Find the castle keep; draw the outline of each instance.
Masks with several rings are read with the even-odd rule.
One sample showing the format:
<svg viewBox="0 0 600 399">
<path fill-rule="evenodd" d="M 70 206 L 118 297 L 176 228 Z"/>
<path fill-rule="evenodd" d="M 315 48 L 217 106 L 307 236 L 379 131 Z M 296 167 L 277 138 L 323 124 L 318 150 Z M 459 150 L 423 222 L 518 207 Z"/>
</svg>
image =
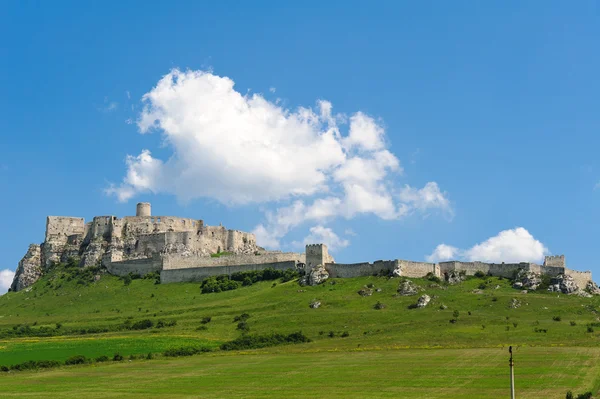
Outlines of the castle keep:
<svg viewBox="0 0 600 399">
<path fill-rule="evenodd" d="M 564 255 L 546 257 L 543 265 L 528 262 L 495 264 L 491 263 L 454 261 L 435 263 L 417 262 L 400 259 L 367 263 L 341 264 L 334 261 L 324 244 L 307 245 L 304 253 L 269 251 L 257 246 L 254 234 L 236 230 L 229 230 L 222 226 L 205 226 L 203 220 L 164 216 L 152 216 L 150 203 L 137 203 L 136 216 L 127 216 L 120 219 L 114 216 L 97 216 L 86 224 L 83 218 L 47 216 L 45 240 L 41 245 L 32 244 L 19 264 L 11 287 L 11 291 L 18 291 L 34 283 L 54 262 L 65 262 L 70 258 L 80 259 L 80 267 L 103 265 L 111 274 L 122 276 L 130 273 L 142 275 L 159 271 L 162 283 L 198 281 L 210 276 L 270 268 L 281 270 L 293 268 L 308 273 L 319 268 L 321 274 L 342 278 L 385 274 L 412 277 L 423 277 L 429 274 L 446 279 L 452 274 L 472 275 L 479 271 L 490 275 L 511 278 L 518 272 L 523 272 L 556 276 L 568 275 L 577 286 L 583 288 L 592 280 L 591 271 L 579 272 L 567 268 Z"/>
</svg>

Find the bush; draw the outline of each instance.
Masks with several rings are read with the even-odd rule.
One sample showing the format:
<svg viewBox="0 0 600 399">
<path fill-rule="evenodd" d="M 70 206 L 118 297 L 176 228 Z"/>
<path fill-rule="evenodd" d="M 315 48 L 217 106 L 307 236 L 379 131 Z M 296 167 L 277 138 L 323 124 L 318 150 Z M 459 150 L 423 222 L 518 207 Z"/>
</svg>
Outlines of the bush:
<svg viewBox="0 0 600 399">
<path fill-rule="evenodd" d="M 198 327 L 197 326 L 196 331 L 203 331 L 208 330 L 208 327 L 206 325 L 202 325 Z"/>
<path fill-rule="evenodd" d="M 286 335 L 275 333 L 267 335 L 245 335 L 232 341 L 227 342 L 221 345 L 220 349 L 225 351 L 234 350 L 255 349 L 280 345 L 300 343 L 310 342 L 312 341 L 300 331 Z"/>
<path fill-rule="evenodd" d="M 440 282 L 441 284 L 441 279 L 431 272 L 428 272 L 425 277 L 428 280 L 439 284 Z"/>
<path fill-rule="evenodd" d="M 383 309 L 387 306 L 386 305 L 378 301 L 374 306 L 374 309 L 379 310 Z"/>
<path fill-rule="evenodd" d="M 335 337 L 335 333 L 334 331 L 330 331 L 328 334 L 329 337 L 331 338 Z"/>
<path fill-rule="evenodd" d="M 454 310 L 453 314 L 454 318 L 458 318 L 460 313 L 459 312 L 458 310 Z"/>
<path fill-rule="evenodd" d="M 576 399 L 592 399 L 593 397 L 592 392 L 588 391 L 588 392 L 581 394 L 578 395 Z"/>
<path fill-rule="evenodd" d="M 104 355 L 99 357 L 98 357 L 94 360 L 97 362 L 105 362 L 110 360 L 108 356 Z"/>
<path fill-rule="evenodd" d="M 127 286 L 131 284 L 132 280 L 131 276 L 129 275 L 125 275 L 127 276 L 123 276 L 122 280 L 123 280 L 125 286 Z"/>
<path fill-rule="evenodd" d="M 474 275 L 475 277 L 479 278 L 483 278 L 487 275 L 482 271 L 479 271 L 479 270 L 474 273 Z"/>
<path fill-rule="evenodd" d="M 246 321 L 242 321 L 238 323 L 236 329 L 244 332 L 248 332 L 250 329 Z"/>
<path fill-rule="evenodd" d="M 159 320 L 156 325 L 156 329 L 157 328 L 171 327 L 177 325 L 177 321 L 176 320 L 168 321 Z"/>
<path fill-rule="evenodd" d="M 152 321 L 148 319 L 144 319 L 144 320 L 139 321 L 131 325 L 130 329 L 135 330 L 142 330 L 152 328 L 154 324 Z"/>
<path fill-rule="evenodd" d="M 592 326 L 588 326 L 587 328 L 587 332 L 589 333 L 593 333 L 594 331 L 593 327 Z"/>
<path fill-rule="evenodd" d="M 576 326 L 577 323 L 574 321 L 570 321 L 570 325 L 572 326 Z"/>
<path fill-rule="evenodd" d="M 205 317 L 203 317 L 201 321 L 202 324 L 206 324 L 210 322 L 211 322 L 212 318 L 213 317 L 207 316 Z"/>
<path fill-rule="evenodd" d="M 568 399 L 573 399 L 573 395 L 572 391 L 567 391 L 566 396 L 565 398 Z"/>
<path fill-rule="evenodd" d="M 341 335 L 341 337 L 348 337 L 350 335 L 348 331 L 344 331 Z"/>
<path fill-rule="evenodd" d="M 188 346 L 190 347 L 186 347 L 172 348 L 167 350 L 162 354 L 165 356 L 170 357 L 191 356 L 200 353 L 206 352 L 210 352 L 211 350 L 210 348 L 202 347 L 194 347 Z"/>
<path fill-rule="evenodd" d="M 65 361 L 65 365 L 69 365 L 84 364 L 88 362 L 88 360 L 85 356 L 81 355 L 77 355 L 70 357 Z"/>
<path fill-rule="evenodd" d="M 113 361 L 123 361 L 124 359 L 122 355 L 118 353 L 116 353 L 113 357 Z"/>
<path fill-rule="evenodd" d="M 251 317 L 250 314 L 246 313 L 242 313 L 241 315 L 237 316 L 235 316 L 233 321 L 236 322 L 242 321 L 246 321 L 247 319 Z"/>
<path fill-rule="evenodd" d="M 553 316 L 552 320 L 553 319 L 555 321 L 560 322 L 561 320 L 561 316 Z"/>
</svg>

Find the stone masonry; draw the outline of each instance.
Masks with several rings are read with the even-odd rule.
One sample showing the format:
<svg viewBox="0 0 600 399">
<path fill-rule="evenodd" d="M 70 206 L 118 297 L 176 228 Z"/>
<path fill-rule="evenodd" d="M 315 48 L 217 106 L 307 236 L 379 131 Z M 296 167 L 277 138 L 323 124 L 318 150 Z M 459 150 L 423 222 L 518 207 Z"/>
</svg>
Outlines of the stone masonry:
<svg viewBox="0 0 600 399">
<path fill-rule="evenodd" d="M 591 271 L 581 272 L 567 268 L 564 255 L 546 257 L 543 265 L 527 262 L 508 264 L 454 261 L 435 263 L 417 262 L 399 259 L 347 264 L 336 263 L 329 253 L 326 244 L 307 244 L 304 253 L 269 251 L 257 246 L 254 234 L 218 226 L 205 226 L 203 220 L 164 216 L 152 216 L 150 203 L 138 203 L 136 209 L 136 216 L 126 216 L 121 219 L 114 216 L 97 216 L 87 223 L 82 218 L 47 216 L 45 241 L 40 245 L 32 244 L 18 266 L 10 291 L 19 291 L 34 283 L 54 262 L 65 262 L 70 258 L 80 259 L 80 267 L 102 266 L 114 275 L 141 274 L 160 272 L 162 282 L 197 281 L 212 275 L 229 274 L 241 271 L 256 270 L 268 267 L 279 269 L 295 268 L 309 276 L 313 269 L 320 268 L 332 278 L 341 278 L 376 275 L 394 275 L 417 278 L 431 274 L 443 279 L 458 275 L 473 275 L 478 271 L 488 275 L 512 278 L 520 274 L 546 274 L 554 277 L 565 276 L 582 290 L 592 282 Z M 214 256 L 226 252 L 221 256 Z"/>
</svg>

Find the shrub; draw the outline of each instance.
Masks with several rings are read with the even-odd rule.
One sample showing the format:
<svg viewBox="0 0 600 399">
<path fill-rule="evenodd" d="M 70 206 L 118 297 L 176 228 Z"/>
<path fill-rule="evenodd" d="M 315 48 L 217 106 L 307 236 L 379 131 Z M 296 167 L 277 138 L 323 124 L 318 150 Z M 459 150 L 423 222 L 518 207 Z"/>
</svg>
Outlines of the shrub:
<svg viewBox="0 0 600 399">
<path fill-rule="evenodd" d="M 210 348 L 202 347 L 192 347 L 190 346 L 186 347 L 173 348 L 169 349 L 162 353 L 165 356 L 170 357 L 191 356 L 200 353 L 206 352 L 210 352 L 211 350 Z"/>
<path fill-rule="evenodd" d="M 139 321 L 132 324 L 130 328 L 133 330 L 142 330 L 152 328 L 154 324 L 152 321 L 148 319 L 144 319 L 144 320 Z"/>
<path fill-rule="evenodd" d="M 177 321 L 176 320 L 168 321 L 159 320 L 156 325 L 156 329 L 157 328 L 171 327 L 177 325 Z"/>
<path fill-rule="evenodd" d="M 475 277 L 479 278 L 483 278 L 487 275 L 482 271 L 479 271 L 479 270 L 474 273 L 474 275 Z"/>
<path fill-rule="evenodd" d="M 459 312 L 458 310 L 454 310 L 453 314 L 454 318 L 458 318 L 459 316 Z"/>
<path fill-rule="evenodd" d="M 493 301 L 491 302 L 497 302 L 498 300 L 498 298 L 494 296 L 491 300 Z"/>
<path fill-rule="evenodd" d="M 552 320 L 553 318 L 553 320 L 558 322 L 561 321 L 561 316 L 553 316 Z"/>
<path fill-rule="evenodd" d="M 428 280 L 439 284 L 440 282 L 441 284 L 441 279 L 431 272 L 428 272 L 425 277 Z"/>
<path fill-rule="evenodd" d="M 108 356 L 104 355 L 99 357 L 98 357 L 94 360 L 97 362 L 105 362 L 109 360 L 110 360 Z"/>
<path fill-rule="evenodd" d="M 387 306 L 386 305 L 378 301 L 374 306 L 374 309 L 379 310 L 383 309 Z"/>
<path fill-rule="evenodd" d="M 201 321 L 202 324 L 206 324 L 210 322 L 211 322 L 212 318 L 211 316 L 205 316 L 207 317 L 203 317 Z"/>
<path fill-rule="evenodd" d="M 334 331 L 330 331 L 328 334 L 329 337 L 331 338 L 335 337 L 335 333 Z"/>
<path fill-rule="evenodd" d="M 242 321 L 238 323 L 236 329 L 244 332 L 248 332 L 250 329 L 246 321 Z"/>
<path fill-rule="evenodd" d="M 236 322 L 242 321 L 246 321 L 247 319 L 251 317 L 250 314 L 246 313 L 242 313 L 241 315 L 237 316 L 235 316 L 233 321 Z"/>
<path fill-rule="evenodd" d="M 588 391 L 588 392 L 581 394 L 578 395 L 576 399 L 592 399 L 593 397 L 592 392 Z"/>
<path fill-rule="evenodd" d="M 123 280 L 125 286 L 127 286 L 131 284 L 132 280 L 131 276 L 129 275 L 125 275 L 127 276 L 123 276 L 122 280 Z"/>
<path fill-rule="evenodd" d="M 275 333 L 267 335 L 244 335 L 232 341 L 227 342 L 221 345 L 221 350 L 237 350 L 262 348 L 272 346 L 289 344 L 310 342 L 312 341 L 300 331 L 286 335 Z"/>
<path fill-rule="evenodd" d="M 149 352 L 146 356 L 145 358 L 148 360 L 150 360 L 154 358 L 154 357 L 153 353 Z"/>
<path fill-rule="evenodd" d="M 587 328 L 587 332 L 589 333 L 593 333 L 594 332 L 594 328 L 592 326 L 588 326 Z"/>
<path fill-rule="evenodd" d="M 341 335 L 341 337 L 348 337 L 350 335 L 348 331 L 344 331 Z"/>
<path fill-rule="evenodd" d="M 572 326 L 576 326 L 577 323 L 574 321 L 570 321 L 570 325 Z"/>
<path fill-rule="evenodd" d="M 203 331 L 208 330 L 208 327 L 206 325 L 202 325 L 198 327 L 197 326 L 196 331 Z"/>
<path fill-rule="evenodd" d="M 113 361 L 123 361 L 124 359 L 122 355 L 118 353 L 116 353 L 113 357 Z"/>
<path fill-rule="evenodd" d="M 565 399 L 573 399 L 573 395 L 572 391 L 567 391 Z"/>
<path fill-rule="evenodd" d="M 84 364 L 88 362 L 88 360 L 85 356 L 81 355 L 76 355 L 68 358 L 65 362 L 66 365 L 73 365 L 80 364 Z"/>
</svg>

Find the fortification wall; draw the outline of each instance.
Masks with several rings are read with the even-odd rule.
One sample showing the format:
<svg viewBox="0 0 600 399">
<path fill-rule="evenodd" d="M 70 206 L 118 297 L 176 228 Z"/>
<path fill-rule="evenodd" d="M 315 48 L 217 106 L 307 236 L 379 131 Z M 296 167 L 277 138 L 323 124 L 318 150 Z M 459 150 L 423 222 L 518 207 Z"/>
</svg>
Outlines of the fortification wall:
<svg viewBox="0 0 600 399">
<path fill-rule="evenodd" d="M 442 277 L 445 273 L 454 272 L 463 272 L 467 275 L 473 275 L 478 271 L 495 276 L 508 278 L 512 278 L 516 272 L 521 269 L 530 270 L 530 263 L 525 262 L 523 263 L 511 263 L 509 264 L 505 263 L 499 264 L 479 262 L 469 262 L 452 261 L 448 262 L 439 262 L 440 274 Z"/>
<path fill-rule="evenodd" d="M 110 262 L 106 264 L 108 270 L 112 275 L 123 276 L 130 273 L 144 275 L 153 272 L 159 272 L 162 268 L 162 260 L 159 254 L 155 254 L 152 258 L 129 260 L 118 262 Z"/>
<path fill-rule="evenodd" d="M 237 272 L 243 272 L 261 270 L 268 268 L 272 268 L 277 270 L 296 269 L 296 261 L 284 261 L 282 262 L 277 262 L 258 264 L 250 264 L 230 266 L 194 267 L 196 268 L 180 269 L 163 269 L 161 272 L 161 283 L 168 283 L 185 282 L 200 281 L 210 276 L 223 275 L 230 275 Z"/>
<path fill-rule="evenodd" d="M 432 273 L 440 278 L 439 269 L 436 264 L 432 263 L 421 262 L 417 262 L 405 260 L 398 260 L 398 263 L 401 268 L 401 275 L 412 278 L 417 278 L 426 276 L 428 273 Z"/>
<path fill-rule="evenodd" d="M 592 274 L 590 271 L 586 271 L 582 272 L 573 270 L 566 268 L 565 268 L 564 272 L 569 275 L 573 277 L 574 281 L 580 288 L 581 289 L 585 289 L 587 282 L 592 280 Z"/>
<path fill-rule="evenodd" d="M 565 274 L 567 269 L 565 267 L 561 266 L 540 266 L 540 273 L 543 274 L 547 274 L 551 276 L 556 276 L 560 274 Z"/>
<path fill-rule="evenodd" d="M 165 232 L 197 231 L 199 229 L 203 227 L 203 221 L 194 219 L 165 216 L 127 216 L 122 219 L 125 227 L 123 234 L 127 236 Z"/>
<path fill-rule="evenodd" d="M 331 263 L 326 263 L 325 267 L 331 278 L 346 278 L 375 275 L 381 273 L 388 273 L 395 269 L 398 264 L 398 260 L 392 260 L 384 261 L 380 260 L 372 263 L 367 262 L 351 264 Z"/>
<path fill-rule="evenodd" d="M 68 236 L 77 235 L 83 236 L 85 232 L 85 224 L 83 218 L 56 216 L 47 216 L 46 228 L 45 241 L 57 241 L 66 242 Z"/>
<path fill-rule="evenodd" d="M 143 235 L 139 236 L 139 237 L 135 244 L 134 253 L 139 255 L 146 256 L 150 256 L 154 253 L 160 253 L 165 246 L 166 240 L 166 233 L 155 233 L 153 234 Z"/>
<path fill-rule="evenodd" d="M 218 267 L 244 265 L 258 265 L 267 263 L 296 262 L 304 263 L 305 258 L 304 254 L 296 253 L 268 253 L 261 255 L 233 255 L 223 256 L 216 258 L 209 257 L 183 256 L 176 254 L 167 254 L 163 256 L 163 270 L 177 270 L 189 268 L 212 267 Z"/>
</svg>

